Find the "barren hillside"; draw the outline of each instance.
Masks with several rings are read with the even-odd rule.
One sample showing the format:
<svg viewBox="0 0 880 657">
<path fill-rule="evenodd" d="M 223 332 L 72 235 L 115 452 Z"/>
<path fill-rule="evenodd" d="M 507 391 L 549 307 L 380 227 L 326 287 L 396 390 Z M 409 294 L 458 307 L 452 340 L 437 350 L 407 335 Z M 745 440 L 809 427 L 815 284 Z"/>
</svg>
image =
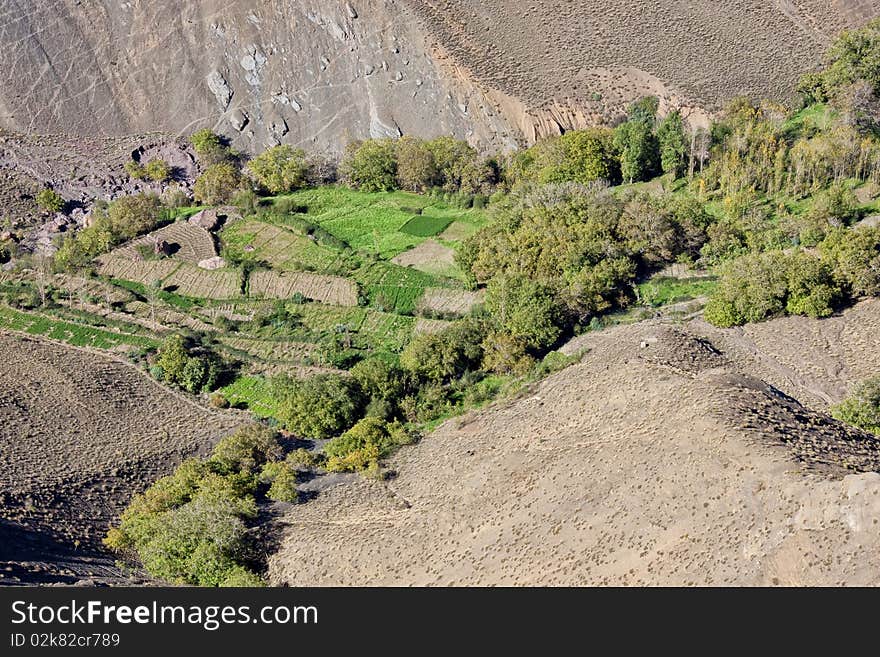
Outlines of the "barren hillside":
<svg viewBox="0 0 880 657">
<path fill-rule="evenodd" d="M 451 133 L 497 147 L 616 115 L 626 101 L 649 92 L 686 107 L 712 109 L 725 99 L 741 93 L 778 98 L 789 94 L 798 75 L 817 61 L 833 33 L 874 16 L 880 7 L 872 0 L 738 0 L 734 2 L 570 2 L 551 0 L 531 4 L 467 0 L 243 1 L 198 0 L 193 2 L 80 0 L 8 0 L 3 4 L 0 126 L 22 132 L 118 135 L 157 130 L 185 133 L 206 125 L 235 136 L 239 145 L 252 151 L 280 141 L 336 151 L 348 139 L 367 136 Z"/>
<path fill-rule="evenodd" d="M 784 319 L 749 328 L 748 333 L 708 330 L 700 323 L 679 327 L 654 322 L 607 330 L 578 341 L 588 351 L 582 362 L 552 377 L 516 401 L 448 423 L 415 447 L 402 450 L 392 464 L 398 475 L 384 484 L 365 480 L 332 489 L 286 516 L 283 549 L 272 559 L 271 580 L 292 585 L 649 584 L 855 585 L 880 583 L 875 556 L 880 543 L 876 529 L 880 513 L 880 444 L 873 436 L 845 427 L 822 413 L 822 394 L 835 402 L 849 383 L 878 368 L 880 305 L 873 301 L 858 305 L 839 319 L 821 321 Z M 820 396 L 813 393 L 815 370 L 834 370 Z"/>
<path fill-rule="evenodd" d="M 19 581 L 71 581 L 94 574 L 115 576 L 109 554 L 96 558 L 92 550 L 131 497 L 188 456 L 211 447 L 214 441 L 244 421 L 239 416 L 212 412 L 177 393 L 170 392 L 126 364 L 97 353 L 0 333 L 0 346 L 5 372 L 0 384 L 0 552 L 0 584 Z"/>
</svg>

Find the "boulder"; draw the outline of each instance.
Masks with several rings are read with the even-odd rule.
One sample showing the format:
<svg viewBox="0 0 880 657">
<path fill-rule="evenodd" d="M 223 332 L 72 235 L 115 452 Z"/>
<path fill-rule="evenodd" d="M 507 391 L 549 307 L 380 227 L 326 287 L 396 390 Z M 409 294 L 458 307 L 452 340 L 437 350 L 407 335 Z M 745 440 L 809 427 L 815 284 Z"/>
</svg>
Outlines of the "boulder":
<svg viewBox="0 0 880 657">
<path fill-rule="evenodd" d="M 221 222 L 221 218 L 216 209 L 202 210 L 189 218 L 189 223 L 200 227 L 208 231 L 213 231 L 217 229 Z"/>
<path fill-rule="evenodd" d="M 207 270 L 214 270 L 222 268 L 226 266 L 225 260 L 219 256 L 215 256 L 198 262 L 198 267 Z"/>
</svg>

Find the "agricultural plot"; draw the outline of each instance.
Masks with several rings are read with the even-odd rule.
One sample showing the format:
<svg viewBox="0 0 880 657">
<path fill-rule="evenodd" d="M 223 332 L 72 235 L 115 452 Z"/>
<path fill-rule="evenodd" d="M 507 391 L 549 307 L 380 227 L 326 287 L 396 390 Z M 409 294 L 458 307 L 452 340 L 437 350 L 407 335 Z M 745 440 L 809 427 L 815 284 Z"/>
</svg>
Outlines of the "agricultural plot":
<svg viewBox="0 0 880 657">
<path fill-rule="evenodd" d="M 409 267 L 432 275 L 451 278 L 463 276 L 454 261 L 455 251 L 431 238 L 421 244 L 393 258 L 392 262 L 403 267 Z"/>
<path fill-rule="evenodd" d="M 183 263 L 167 259 L 151 261 L 137 261 L 124 257 L 120 257 L 111 253 L 99 259 L 100 265 L 98 272 L 104 276 L 134 282 L 146 286 L 151 286 L 157 281 L 162 281 L 182 266 Z"/>
<path fill-rule="evenodd" d="M 247 354 L 252 357 L 267 361 L 298 363 L 314 358 L 317 351 L 317 345 L 309 343 L 285 340 L 270 340 L 242 337 L 237 335 L 220 339 L 221 343 L 233 349 Z"/>
<path fill-rule="evenodd" d="M 235 270 L 205 270 L 188 263 L 181 263 L 181 265 L 162 281 L 163 287 L 180 295 L 189 297 L 222 300 L 230 299 L 240 296 L 241 286 L 241 280 L 240 273 Z"/>
<path fill-rule="evenodd" d="M 433 237 L 443 232 L 452 222 L 452 217 L 440 217 L 423 214 L 414 216 L 401 227 L 401 232 L 418 237 Z"/>
<path fill-rule="evenodd" d="M 106 350 L 114 350 L 124 347 L 149 348 L 157 346 L 157 341 L 144 336 L 126 334 L 67 321 L 5 307 L 0 307 L 0 328 L 44 337 L 78 347 L 88 347 Z"/>
<path fill-rule="evenodd" d="M 442 232 L 448 225 L 457 220 L 481 224 L 485 222 L 485 217 L 481 211 L 450 208 L 430 197 L 403 192 L 369 194 L 336 187 L 328 187 L 296 193 L 288 197 L 308 208 L 309 219 L 355 249 L 387 259 L 419 244 L 426 238 Z"/>
<path fill-rule="evenodd" d="M 112 256 L 137 260 L 142 259 L 137 247 L 145 247 L 152 248 L 157 240 L 165 241 L 171 249 L 171 258 L 194 264 L 217 255 L 213 238 L 209 232 L 200 227 L 185 221 L 179 221 L 171 224 L 133 241 L 113 251 Z"/>
<path fill-rule="evenodd" d="M 384 311 L 411 314 L 415 309 L 417 301 L 423 296 L 427 288 L 438 286 L 439 282 L 437 278 L 431 275 L 414 269 L 401 267 L 392 263 L 379 262 L 355 272 L 356 281 L 365 289 L 371 306 Z"/>
<path fill-rule="evenodd" d="M 256 416 L 262 418 L 277 417 L 277 406 L 272 391 L 272 382 L 261 376 L 245 376 L 237 379 L 231 384 L 219 390 L 232 406 L 245 406 Z"/>
<path fill-rule="evenodd" d="M 268 223 L 252 219 L 231 224 L 221 235 L 226 247 L 230 252 L 240 256 L 249 255 L 257 260 L 266 262 L 274 268 L 291 271 L 313 270 L 318 271 L 332 271 L 340 259 L 340 252 L 321 246 L 308 237 L 294 233 L 290 230 Z M 247 246 L 252 250 L 246 251 Z"/>
<path fill-rule="evenodd" d="M 356 306 L 358 302 L 358 287 L 351 281 L 343 277 L 306 273 L 287 273 L 262 270 L 252 273 L 249 282 L 249 292 L 250 296 L 274 299 L 289 299 L 298 293 L 307 299 L 333 305 L 344 306 Z"/>
<path fill-rule="evenodd" d="M 465 315 L 475 306 L 482 302 L 484 294 L 480 291 L 476 292 L 443 288 L 430 288 L 425 291 L 424 296 L 418 301 L 418 311 L 425 313 L 433 313 L 445 315 Z"/>
<path fill-rule="evenodd" d="M 417 318 L 413 328 L 413 335 L 431 334 L 435 334 L 440 332 L 449 326 L 451 322 L 445 320 L 441 320 L 422 318 Z"/>
</svg>

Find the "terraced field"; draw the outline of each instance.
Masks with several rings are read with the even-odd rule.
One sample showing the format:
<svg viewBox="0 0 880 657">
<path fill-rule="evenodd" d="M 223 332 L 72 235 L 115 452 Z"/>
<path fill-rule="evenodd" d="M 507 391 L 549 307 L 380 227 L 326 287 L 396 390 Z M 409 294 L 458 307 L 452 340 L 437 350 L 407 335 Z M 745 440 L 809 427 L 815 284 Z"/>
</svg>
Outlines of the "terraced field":
<svg viewBox="0 0 880 657">
<path fill-rule="evenodd" d="M 342 260 L 339 252 L 319 245 L 308 237 L 298 234 L 291 230 L 262 221 L 250 219 L 231 224 L 222 234 L 224 245 L 234 253 L 244 255 L 269 264 L 274 268 L 290 271 L 312 270 L 322 272 L 331 270 Z"/>
<path fill-rule="evenodd" d="M 140 259 L 139 247 L 144 248 L 151 248 L 159 241 L 164 241 L 170 246 L 171 258 L 194 264 L 217 255 L 213 237 L 209 232 L 198 226 L 185 221 L 178 221 L 137 239 L 114 251 L 112 256 L 136 260 Z"/>
<path fill-rule="evenodd" d="M 262 270 L 253 273 L 250 277 L 248 290 L 251 296 L 275 299 L 289 299 L 298 293 L 307 299 L 331 305 L 354 306 L 358 305 L 358 294 L 357 287 L 351 280 L 341 277 L 316 274 L 279 272 L 268 270 Z"/>
</svg>

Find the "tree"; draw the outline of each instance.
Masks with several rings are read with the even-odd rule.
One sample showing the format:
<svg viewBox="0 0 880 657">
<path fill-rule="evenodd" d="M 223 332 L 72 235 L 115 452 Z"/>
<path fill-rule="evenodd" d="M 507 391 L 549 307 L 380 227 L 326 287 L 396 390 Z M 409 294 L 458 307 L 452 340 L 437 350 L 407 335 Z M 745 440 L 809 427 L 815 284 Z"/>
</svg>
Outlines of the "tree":
<svg viewBox="0 0 880 657">
<path fill-rule="evenodd" d="M 483 328 L 472 320 L 459 320 L 439 333 L 420 335 L 413 338 L 403 351 L 400 358 L 401 366 L 419 378 L 430 383 L 440 383 L 447 382 L 463 374 L 467 371 L 477 369 L 481 362 L 483 354 L 481 344 L 484 336 Z"/>
<path fill-rule="evenodd" d="M 367 192 L 392 191 L 397 185 L 397 163 L 394 142 L 390 139 L 378 139 L 351 143 L 347 147 L 340 166 L 340 172 L 345 182 L 352 188 Z"/>
<path fill-rule="evenodd" d="M 169 164 L 165 161 L 158 158 L 153 158 L 144 166 L 144 173 L 146 177 L 155 182 L 164 182 L 170 179 L 172 175 L 172 170 Z"/>
<path fill-rule="evenodd" d="M 265 151 L 248 163 L 248 167 L 256 182 L 264 189 L 272 194 L 279 194 L 291 192 L 303 187 L 306 182 L 307 165 L 305 151 L 286 145 L 279 145 Z"/>
<path fill-rule="evenodd" d="M 40 191 L 36 196 L 36 202 L 40 208 L 47 212 L 54 213 L 61 212 L 66 204 L 62 196 L 51 189 L 47 188 Z"/>
<path fill-rule="evenodd" d="M 493 279 L 488 286 L 486 298 L 486 306 L 501 329 L 512 337 L 521 341 L 526 347 L 541 348 L 552 345 L 558 338 L 561 333 L 557 312 L 551 290 L 540 283 L 524 276 L 504 275 Z"/>
<path fill-rule="evenodd" d="M 283 375 L 276 378 L 273 382 L 273 394 L 278 404 L 278 417 L 287 429 L 297 436 L 318 439 L 330 438 L 343 432 L 357 420 L 362 410 L 362 400 L 354 383 L 350 378 L 332 374 L 324 374 L 302 380 Z"/>
<path fill-rule="evenodd" d="M 159 224 L 161 217 L 162 205 L 158 195 L 141 193 L 118 198 L 110 204 L 106 212 L 107 225 L 113 236 L 113 242 L 125 241 L 152 230 Z"/>
<path fill-rule="evenodd" d="M 232 158 L 232 154 L 229 148 L 224 145 L 220 136 L 209 129 L 202 129 L 192 134 L 190 140 L 197 155 L 200 161 L 203 165 L 210 166 L 226 162 Z"/>
<path fill-rule="evenodd" d="M 650 179 L 656 171 L 658 148 L 657 142 L 649 125 L 641 121 L 627 121 L 616 128 L 614 138 L 614 145 L 619 154 L 621 174 L 624 181 L 630 183 Z"/>
<path fill-rule="evenodd" d="M 649 179 L 655 175 L 659 162 L 659 146 L 654 132 L 659 101 L 656 97 L 645 97 L 629 106 L 628 120 L 617 127 L 614 136 L 614 145 L 619 154 L 621 173 L 624 180 L 630 183 Z"/>
<path fill-rule="evenodd" d="M 218 205 L 228 202 L 240 190 L 242 183 L 241 175 L 237 167 L 229 162 L 210 165 L 196 181 L 193 190 L 195 200 L 207 205 Z"/>
<path fill-rule="evenodd" d="M 397 184 L 400 189 L 416 192 L 423 192 L 433 187 L 438 183 L 440 176 L 434 154 L 425 141 L 414 137 L 404 136 L 396 142 L 397 174 Z"/>
<path fill-rule="evenodd" d="M 676 110 L 668 114 L 659 124 L 657 131 L 660 152 L 661 168 L 665 174 L 671 174 L 674 179 L 679 177 L 684 173 L 688 154 L 687 138 L 685 134 L 684 126 L 680 112 Z"/>
</svg>

